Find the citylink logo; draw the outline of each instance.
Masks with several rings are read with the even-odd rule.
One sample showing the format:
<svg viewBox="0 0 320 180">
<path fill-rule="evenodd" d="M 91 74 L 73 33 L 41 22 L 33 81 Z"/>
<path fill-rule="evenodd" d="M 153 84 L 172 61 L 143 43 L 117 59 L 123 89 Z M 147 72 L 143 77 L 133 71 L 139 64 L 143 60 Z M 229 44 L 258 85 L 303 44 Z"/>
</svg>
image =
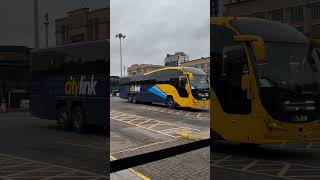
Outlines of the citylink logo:
<svg viewBox="0 0 320 180">
<path fill-rule="evenodd" d="M 139 85 L 132 85 L 130 88 L 130 92 L 140 92 L 140 90 L 141 86 Z"/>
<path fill-rule="evenodd" d="M 94 75 L 92 75 L 90 80 L 84 80 L 86 79 L 84 75 L 80 77 L 80 81 L 79 79 L 76 79 L 71 76 L 70 75 L 70 80 L 68 80 L 65 84 L 65 94 L 67 95 L 71 95 L 75 96 L 80 95 L 96 95 L 95 87 L 97 83 L 97 81 L 94 81 Z"/>
</svg>

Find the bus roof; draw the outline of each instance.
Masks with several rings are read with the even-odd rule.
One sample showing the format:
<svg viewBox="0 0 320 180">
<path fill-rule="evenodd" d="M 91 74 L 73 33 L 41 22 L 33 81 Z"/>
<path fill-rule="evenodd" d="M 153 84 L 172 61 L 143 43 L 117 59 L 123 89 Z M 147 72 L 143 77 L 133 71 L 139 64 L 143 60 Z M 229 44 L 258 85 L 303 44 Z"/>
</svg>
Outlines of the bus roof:
<svg viewBox="0 0 320 180">
<path fill-rule="evenodd" d="M 228 26 L 231 26 L 237 30 L 240 34 L 245 35 L 256 35 L 262 37 L 265 41 L 274 42 L 300 43 L 305 43 L 305 44 L 309 42 L 308 38 L 301 32 L 295 28 L 287 24 L 282 23 L 263 19 L 256 18 L 240 17 L 213 17 L 210 22 L 213 24 Z"/>
<path fill-rule="evenodd" d="M 152 73 L 164 70 L 184 70 L 182 68 L 184 67 L 165 67 L 163 68 L 162 68 L 152 71 L 145 73 L 144 75 L 152 74 Z"/>
<path fill-rule="evenodd" d="M 36 53 L 49 51 L 62 48 L 75 47 L 91 44 L 100 43 L 107 42 L 109 45 L 109 39 L 107 39 L 103 40 L 90 41 L 75 43 L 69 44 L 58 46 L 51 47 L 47 48 L 40 48 L 31 50 L 31 53 Z"/>
<path fill-rule="evenodd" d="M 166 70 L 178 70 L 190 72 L 194 74 L 202 75 L 206 75 L 206 73 L 200 69 L 191 67 L 184 67 L 178 66 L 180 67 L 167 67 L 155 70 L 144 74 L 144 75 L 148 75 L 153 73 L 156 72 Z"/>
</svg>

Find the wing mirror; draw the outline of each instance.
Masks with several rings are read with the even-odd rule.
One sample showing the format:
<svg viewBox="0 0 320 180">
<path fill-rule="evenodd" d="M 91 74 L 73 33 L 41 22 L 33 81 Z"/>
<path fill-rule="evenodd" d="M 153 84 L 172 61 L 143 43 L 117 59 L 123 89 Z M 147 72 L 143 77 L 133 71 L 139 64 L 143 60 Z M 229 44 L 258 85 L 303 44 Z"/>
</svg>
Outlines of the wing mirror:
<svg viewBox="0 0 320 180">
<path fill-rule="evenodd" d="M 264 41 L 261 37 L 254 35 L 236 35 L 234 36 L 233 37 L 234 41 L 239 42 L 250 42 L 254 51 L 255 55 L 256 58 L 258 62 L 264 62 L 265 60 L 265 50 Z"/>
</svg>

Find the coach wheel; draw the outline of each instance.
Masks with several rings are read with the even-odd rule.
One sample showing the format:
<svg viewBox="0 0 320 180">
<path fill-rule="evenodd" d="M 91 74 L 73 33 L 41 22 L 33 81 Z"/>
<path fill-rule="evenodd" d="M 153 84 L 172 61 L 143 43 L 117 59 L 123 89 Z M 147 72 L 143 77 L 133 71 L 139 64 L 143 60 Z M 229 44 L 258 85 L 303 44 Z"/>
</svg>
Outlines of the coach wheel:
<svg viewBox="0 0 320 180">
<path fill-rule="evenodd" d="M 86 128 L 86 120 L 85 115 L 83 109 L 79 106 L 77 106 L 72 109 L 72 117 L 73 127 L 75 130 L 76 131 L 80 133 L 85 132 Z"/>
<path fill-rule="evenodd" d="M 175 107 L 175 103 L 173 98 L 172 97 L 168 97 L 166 103 L 167 107 L 171 109 L 174 109 Z"/>
<path fill-rule="evenodd" d="M 131 95 L 128 95 L 128 102 L 131 103 L 133 102 L 133 99 Z"/>
<path fill-rule="evenodd" d="M 61 127 L 62 128 L 65 130 L 71 130 L 72 128 L 72 122 L 68 115 L 67 107 L 65 106 L 63 106 L 59 108 L 57 112 L 57 122 Z"/>
<path fill-rule="evenodd" d="M 133 94 L 132 98 L 132 102 L 135 104 L 139 103 L 138 102 L 135 94 L 134 96 Z"/>
</svg>

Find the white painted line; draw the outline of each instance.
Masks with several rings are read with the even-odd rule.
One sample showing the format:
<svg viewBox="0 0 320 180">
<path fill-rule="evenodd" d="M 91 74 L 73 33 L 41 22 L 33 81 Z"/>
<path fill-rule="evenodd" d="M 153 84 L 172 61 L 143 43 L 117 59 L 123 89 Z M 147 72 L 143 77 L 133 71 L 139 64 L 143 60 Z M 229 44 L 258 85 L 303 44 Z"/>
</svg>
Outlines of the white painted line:
<svg viewBox="0 0 320 180">
<path fill-rule="evenodd" d="M 161 130 L 159 131 L 166 132 L 171 132 L 175 130 L 177 130 L 186 129 L 182 127 L 175 127 L 177 128 L 173 128 Z"/>
<path fill-rule="evenodd" d="M 160 131 L 155 130 L 146 128 L 146 127 L 141 126 L 137 126 L 137 127 L 152 131 L 153 132 L 159 133 L 164 135 L 169 136 L 173 138 L 178 138 L 181 136 L 175 136 L 165 133 L 164 133 Z M 112 119 L 117 121 L 117 119 L 111 118 Z M 130 123 L 124 122 L 125 123 L 129 124 Z M 136 126 L 137 125 L 131 124 L 132 125 Z"/>
<path fill-rule="evenodd" d="M 46 178 L 40 179 L 43 180 L 49 180 L 50 179 L 59 177 L 64 176 L 65 178 L 64 174 L 65 175 L 71 174 L 76 172 L 74 171 L 70 171 L 72 172 L 67 172 L 53 176 L 51 176 Z"/>
<path fill-rule="evenodd" d="M 216 165 L 222 162 L 227 160 L 233 156 L 229 155 L 221 159 L 214 162 L 213 165 Z"/>
<path fill-rule="evenodd" d="M 48 167 L 43 167 L 31 170 L 28 170 L 16 173 L 8 175 L 6 176 L 10 177 L 19 175 L 27 173 L 34 172 L 41 170 L 43 170 L 48 169 L 53 167 L 51 166 L 46 166 Z"/>
<path fill-rule="evenodd" d="M 73 170 L 73 171 L 85 173 L 90 174 L 94 176 L 103 177 L 109 177 L 104 175 L 94 173 L 92 172 L 81 170 L 76 169 L 72 168 L 59 165 L 52 164 L 45 162 L 37 161 L 33 160 L 20 157 L 11 155 L 5 154 L 0 153 L 0 155 L 10 157 L 12 158 L 13 157 L 20 160 L 23 160 L 35 163 L 39 163 L 43 165 L 47 165 L 49 168 L 54 167 L 58 167 L 63 168 L 67 170 Z M 26 172 L 25 170 L 24 172 Z"/>
<path fill-rule="evenodd" d="M 152 125 L 148 127 L 147 128 L 147 129 L 151 129 L 151 128 L 161 124 L 161 122 L 157 122 L 157 123 Z"/>
<path fill-rule="evenodd" d="M 136 125 L 140 126 L 140 125 L 150 121 L 150 119 L 147 120 L 142 122 Z"/>
<path fill-rule="evenodd" d="M 198 113 L 197 116 L 198 119 L 200 119 L 200 117 L 201 113 Z"/>
<path fill-rule="evenodd" d="M 243 168 L 241 170 L 245 171 L 252 167 L 253 166 L 259 161 L 257 160 L 255 160 L 253 161 L 249 164 Z"/>
</svg>

